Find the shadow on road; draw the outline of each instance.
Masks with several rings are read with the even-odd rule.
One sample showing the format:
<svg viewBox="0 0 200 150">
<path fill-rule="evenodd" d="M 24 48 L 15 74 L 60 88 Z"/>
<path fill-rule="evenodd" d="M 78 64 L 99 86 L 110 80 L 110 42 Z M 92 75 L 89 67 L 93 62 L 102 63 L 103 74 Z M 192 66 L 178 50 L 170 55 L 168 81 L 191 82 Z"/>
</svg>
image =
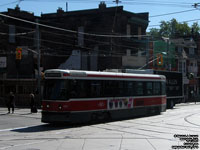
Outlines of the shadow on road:
<svg viewBox="0 0 200 150">
<path fill-rule="evenodd" d="M 65 124 L 60 125 L 44 124 L 45 125 L 41 125 L 35 126 L 27 127 L 16 129 L 11 130 L 11 131 L 23 133 L 27 133 L 38 132 L 43 132 L 48 131 L 59 130 L 73 128 L 80 127 L 80 126 L 64 125 Z"/>
</svg>

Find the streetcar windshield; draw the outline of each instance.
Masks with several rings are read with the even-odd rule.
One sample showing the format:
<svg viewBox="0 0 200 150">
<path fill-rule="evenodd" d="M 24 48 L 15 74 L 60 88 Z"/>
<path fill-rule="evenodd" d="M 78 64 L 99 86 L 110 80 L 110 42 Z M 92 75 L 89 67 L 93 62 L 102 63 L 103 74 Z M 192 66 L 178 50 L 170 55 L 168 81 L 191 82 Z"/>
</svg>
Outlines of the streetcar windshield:
<svg viewBox="0 0 200 150">
<path fill-rule="evenodd" d="M 47 100 L 67 100 L 69 99 L 68 90 L 69 92 L 68 83 L 67 85 L 68 80 L 64 80 L 58 79 L 60 80 L 51 79 L 53 80 L 49 79 L 45 81 L 44 90 L 44 99 Z"/>
</svg>

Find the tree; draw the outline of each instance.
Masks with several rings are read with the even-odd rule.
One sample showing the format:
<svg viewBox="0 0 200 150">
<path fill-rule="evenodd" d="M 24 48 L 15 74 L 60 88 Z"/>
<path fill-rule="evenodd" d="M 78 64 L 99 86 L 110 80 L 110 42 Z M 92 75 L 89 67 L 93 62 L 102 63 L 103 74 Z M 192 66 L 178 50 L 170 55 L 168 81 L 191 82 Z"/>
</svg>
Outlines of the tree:
<svg viewBox="0 0 200 150">
<path fill-rule="evenodd" d="M 159 35 L 160 39 L 162 37 L 167 37 L 172 38 L 182 36 L 188 36 L 192 34 L 196 34 L 199 33 L 200 29 L 199 25 L 197 24 L 199 23 L 193 23 L 192 27 L 189 27 L 189 26 L 186 22 L 182 23 L 177 22 L 177 20 L 175 19 L 173 19 L 169 21 L 161 21 L 160 28 L 160 29 L 153 28 L 149 30 L 151 31 L 148 33 L 152 36 L 157 38 Z"/>
<path fill-rule="evenodd" d="M 200 27 L 196 21 L 194 24 L 193 22 L 192 28 L 191 30 L 193 31 L 191 31 L 193 35 L 198 35 L 200 31 Z"/>
<path fill-rule="evenodd" d="M 149 33 L 147 34 L 153 36 L 155 38 L 160 38 L 161 37 L 160 34 L 159 30 L 161 29 L 151 28 Z"/>
</svg>

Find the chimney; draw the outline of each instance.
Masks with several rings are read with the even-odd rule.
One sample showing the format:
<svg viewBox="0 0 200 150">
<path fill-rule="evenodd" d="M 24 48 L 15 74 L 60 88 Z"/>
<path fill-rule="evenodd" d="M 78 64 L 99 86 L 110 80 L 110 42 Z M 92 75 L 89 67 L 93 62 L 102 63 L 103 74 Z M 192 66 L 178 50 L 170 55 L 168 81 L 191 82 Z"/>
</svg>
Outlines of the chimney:
<svg viewBox="0 0 200 150">
<path fill-rule="evenodd" d="M 19 5 L 16 5 L 15 9 L 16 11 L 20 11 L 20 9 Z"/>
<path fill-rule="evenodd" d="M 99 9 L 102 10 L 106 9 L 106 5 L 104 1 L 101 1 L 99 5 Z"/>
<path fill-rule="evenodd" d="M 61 7 L 60 6 L 57 10 L 57 13 L 60 14 L 64 13 L 64 9 L 63 11 Z"/>
</svg>

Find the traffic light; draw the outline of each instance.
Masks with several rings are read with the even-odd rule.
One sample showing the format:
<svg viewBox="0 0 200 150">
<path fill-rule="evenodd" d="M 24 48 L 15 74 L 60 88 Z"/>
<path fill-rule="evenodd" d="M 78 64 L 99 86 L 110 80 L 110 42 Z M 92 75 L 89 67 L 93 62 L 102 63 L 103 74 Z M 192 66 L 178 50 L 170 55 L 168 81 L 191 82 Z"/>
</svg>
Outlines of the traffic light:
<svg viewBox="0 0 200 150">
<path fill-rule="evenodd" d="M 22 48 L 16 48 L 16 60 L 21 60 L 22 58 Z"/>
<path fill-rule="evenodd" d="M 157 54 L 157 64 L 158 66 L 162 66 L 163 64 L 163 55 L 161 54 Z"/>
</svg>

